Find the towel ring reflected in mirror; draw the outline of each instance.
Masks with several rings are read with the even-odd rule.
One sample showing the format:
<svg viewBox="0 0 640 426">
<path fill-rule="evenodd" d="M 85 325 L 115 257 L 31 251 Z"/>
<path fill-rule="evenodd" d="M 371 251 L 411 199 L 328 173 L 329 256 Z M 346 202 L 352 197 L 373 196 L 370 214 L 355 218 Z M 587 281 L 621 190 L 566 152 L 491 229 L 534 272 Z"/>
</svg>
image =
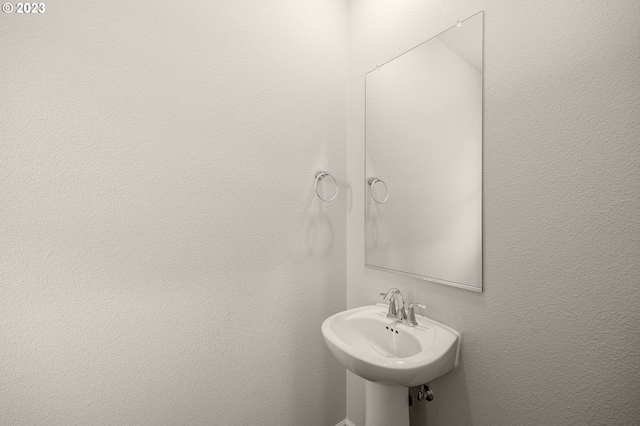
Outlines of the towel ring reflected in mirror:
<svg viewBox="0 0 640 426">
<path fill-rule="evenodd" d="M 370 189 L 371 195 L 373 199 L 376 203 L 381 204 L 385 203 L 388 199 L 389 195 L 389 191 L 387 186 L 385 182 L 377 177 L 373 177 L 368 180 L 368 184 L 370 185 Z M 385 196 L 383 200 L 379 200 L 376 196 L 374 191 L 374 187 L 377 183 L 381 183 L 384 187 L 385 191 Z"/>
</svg>

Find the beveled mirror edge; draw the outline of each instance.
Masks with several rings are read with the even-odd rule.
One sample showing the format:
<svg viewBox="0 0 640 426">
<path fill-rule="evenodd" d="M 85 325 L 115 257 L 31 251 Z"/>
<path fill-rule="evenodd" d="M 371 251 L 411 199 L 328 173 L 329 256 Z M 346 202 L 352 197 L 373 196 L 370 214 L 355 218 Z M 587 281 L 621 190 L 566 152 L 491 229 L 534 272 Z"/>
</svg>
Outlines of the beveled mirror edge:
<svg viewBox="0 0 640 426">
<path fill-rule="evenodd" d="M 481 50 L 481 142 L 480 159 L 481 157 L 480 172 L 481 179 L 480 186 L 480 205 L 481 221 L 480 228 L 481 238 L 480 243 L 481 251 L 480 255 L 481 263 L 480 283 L 479 292 L 484 292 L 484 275 L 485 271 L 484 264 L 484 254 L 485 252 L 484 241 L 484 186 L 485 182 L 484 177 L 484 135 L 485 125 L 484 104 L 485 100 L 484 96 L 485 78 L 484 42 L 485 38 L 485 15 L 483 9 L 477 13 L 471 16 L 481 15 L 482 22 L 481 29 L 481 42 L 480 46 Z"/>
<path fill-rule="evenodd" d="M 484 289 L 484 280 L 485 276 L 484 261 L 485 248 L 484 243 L 484 191 L 484 130 L 485 116 L 484 112 L 485 60 L 485 51 L 484 47 L 485 31 L 485 21 L 484 10 L 480 10 L 474 14 L 441 31 L 435 35 L 365 73 L 365 105 L 366 103 L 366 76 L 386 64 L 426 43 L 452 28 L 458 25 L 459 22 L 464 22 L 480 14 L 482 21 L 481 45 L 481 100 L 482 104 L 481 113 L 481 163 L 480 167 L 481 179 L 481 224 L 480 228 L 481 236 L 481 280 L 479 286 L 473 286 L 465 284 L 412 273 L 378 266 L 365 263 L 365 267 L 386 272 L 398 274 L 414 278 L 421 280 L 463 289 L 479 293 L 483 293 Z M 365 176 L 364 188 L 365 206 L 368 186 L 366 171 L 366 113 L 365 115 L 365 147 L 364 166 Z M 362 212 L 365 216 L 364 225 L 366 228 L 366 209 Z"/>
<path fill-rule="evenodd" d="M 367 264 L 364 266 L 368 268 L 407 276 L 418 279 L 422 281 L 433 282 L 433 283 L 442 284 L 446 285 L 476 292 L 481 293 L 483 292 L 483 286 L 478 287 L 465 284 L 427 276 L 421 275 L 399 270 L 388 268 Z"/>
<path fill-rule="evenodd" d="M 388 63 L 419 47 L 424 44 L 436 38 L 445 32 L 459 25 L 457 23 L 463 23 L 468 20 L 478 15 L 482 15 L 482 41 L 481 45 L 482 65 L 482 72 L 484 76 L 484 11 L 480 10 L 474 14 L 464 19 L 459 21 L 455 24 L 451 26 L 446 28 L 435 35 L 418 44 L 394 57 L 377 66 L 371 70 L 365 73 L 365 80 L 367 75 Z"/>
</svg>

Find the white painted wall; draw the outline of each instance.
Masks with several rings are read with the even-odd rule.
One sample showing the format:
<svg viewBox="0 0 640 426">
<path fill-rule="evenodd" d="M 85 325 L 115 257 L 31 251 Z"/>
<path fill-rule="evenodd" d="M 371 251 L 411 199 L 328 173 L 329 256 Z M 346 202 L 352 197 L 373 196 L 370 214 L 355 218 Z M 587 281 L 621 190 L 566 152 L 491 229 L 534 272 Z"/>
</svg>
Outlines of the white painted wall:
<svg viewBox="0 0 640 426">
<path fill-rule="evenodd" d="M 347 215 L 347 306 L 352 307 L 376 302 L 378 293 L 396 285 L 408 299 L 426 304 L 428 315 L 462 332 L 462 366 L 431 384 L 437 398 L 427 406 L 429 424 L 593 424 L 636 423 L 640 417 L 640 335 L 637 328 L 640 323 L 640 130 L 638 115 L 640 99 L 640 3 L 633 1 L 576 1 L 436 0 L 352 0 L 350 4 L 349 69 L 349 112 L 347 158 L 348 181 L 354 196 Z M 364 268 L 364 158 L 364 73 L 477 11 L 485 10 L 484 190 L 484 293 L 480 294 Z M 348 375 L 348 418 L 359 426 L 363 421 L 363 385 L 359 378 Z M 426 424 L 424 411 L 413 416 L 413 424 Z"/>
<path fill-rule="evenodd" d="M 341 0 L 280 0 L 265 2 L 242 0 L 230 2 L 111 1 L 107 2 L 47 1 L 44 15 L 1 15 L 0 23 L 0 424 L 335 424 L 345 418 L 345 372 L 325 347 L 320 331 L 321 320 L 345 307 L 345 150 L 347 59 L 347 4 Z M 325 169 L 336 176 L 342 192 L 332 204 L 320 203 L 313 190 L 314 172 Z"/>
<path fill-rule="evenodd" d="M 560 2 L 351 0 L 350 7 L 348 119 L 345 123 L 346 5 L 340 1 L 242 1 L 178 4 L 159 2 L 48 2 L 44 16 L 1 15 L 0 31 L 0 423 L 237 424 L 334 424 L 344 417 L 344 369 L 331 357 L 319 334 L 319 324 L 328 314 L 344 308 L 345 248 L 343 208 L 347 210 L 347 304 L 352 307 L 375 301 L 377 293 L 395 284 L 411 299 L 427 304 L 429 315 L 464 333 L 462 366 L 433 384 L 436 400 L 428 406 L 431 424 L 630 423 L 638 420 L 640 295 L 638 195 L 639 5 L 633 1 Z M 364 269 L 363 200 L 364 72 L 481 9 L 486 11 L 484 214 L 485 250 L 485 293 L 479 294 Z M 329 169 L 343 186 L 341 196 L 332 204 L 321 204 L 313 193 L 313 172 Z M 361 424 L 360 382 L 349 375 L 347 405 L 350 421 Z M 348 126 L 345 175 L 344 125 Z"/>
</svg>

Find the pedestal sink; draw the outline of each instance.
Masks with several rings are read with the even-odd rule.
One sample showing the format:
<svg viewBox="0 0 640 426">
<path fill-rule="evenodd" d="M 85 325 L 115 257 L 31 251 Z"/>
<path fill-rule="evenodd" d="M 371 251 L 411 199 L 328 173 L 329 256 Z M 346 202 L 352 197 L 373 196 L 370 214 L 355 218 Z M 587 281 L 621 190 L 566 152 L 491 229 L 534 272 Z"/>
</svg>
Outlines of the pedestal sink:
<svg viewBox="0 0 640 426">
<path fill-rule="evenodd" d="M 344 311 L 331 316 L 322 323 L 322 332 L 326 343 L 333 355 L 349 370 L 366 380 L 365 393 L 365 426 L 388 425 L 409 425 L 408 387 L 424 384 L 443 375 L 458 365 L 460 335 L 450 328 L 422 316 L 417 316 L 419 325 L 411 327 L 387 317 L 387 306 L 381 304 L 366 306 Z"/>
</svg>

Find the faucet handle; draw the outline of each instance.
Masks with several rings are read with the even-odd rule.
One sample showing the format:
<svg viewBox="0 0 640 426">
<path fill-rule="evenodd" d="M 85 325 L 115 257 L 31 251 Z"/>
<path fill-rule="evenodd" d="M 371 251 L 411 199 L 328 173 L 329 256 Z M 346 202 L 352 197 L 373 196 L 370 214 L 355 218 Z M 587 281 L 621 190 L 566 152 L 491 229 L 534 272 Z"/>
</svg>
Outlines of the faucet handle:
<svg viewBox="0 0 640 426">
<path fill-rule="evenodd" d="M 426 310 L 426 306 L 422 304 L 416 303 L 409 303 L 408 306 L 408 310 L 407 314 L 408 318 L 408 326 L 413 327 L 419 325 L 416 319 L 414 306 L 415 307 L 419 307 Z"/>
<path fill-rule="evenodd" d="M 387 315 L 388 318 L 393 318 L 395 319 L 397 315 L 397 306 L 396 308 L 395 298 L 391 298 L 389 301 L 389 309 Z M 381 296 L 385 296 L 385 293 L 380 293 Z"/>
</svg>

